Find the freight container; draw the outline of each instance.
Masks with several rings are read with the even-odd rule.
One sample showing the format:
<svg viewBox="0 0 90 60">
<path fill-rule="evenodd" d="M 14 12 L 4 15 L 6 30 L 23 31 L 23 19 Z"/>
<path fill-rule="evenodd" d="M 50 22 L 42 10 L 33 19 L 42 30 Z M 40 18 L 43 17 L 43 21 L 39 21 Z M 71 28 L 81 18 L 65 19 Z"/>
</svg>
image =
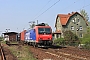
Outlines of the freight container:
<svg viewBox="0 0 90 60">
<path fill-rule="evenodd" d="M 20 35 L 20 40 L 23 41 L 25 40 L 25 34 L 26 30 L 25 30 L 21 32 Z"/>
</svg>

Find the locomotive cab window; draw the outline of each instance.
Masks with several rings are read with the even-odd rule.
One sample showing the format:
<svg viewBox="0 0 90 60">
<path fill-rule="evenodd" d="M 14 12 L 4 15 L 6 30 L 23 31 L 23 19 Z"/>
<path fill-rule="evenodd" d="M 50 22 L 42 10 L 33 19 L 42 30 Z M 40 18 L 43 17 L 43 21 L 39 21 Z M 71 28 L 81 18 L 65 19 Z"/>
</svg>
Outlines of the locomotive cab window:
<svg viewBox="0 0 90 60">
<path fill-rule="evenodd" d="M 38 33 L 41 34 L 46 33 L 47 34 L 51 34 L 51 29 L 49 28 L 38 28 Z"/>
</svg>

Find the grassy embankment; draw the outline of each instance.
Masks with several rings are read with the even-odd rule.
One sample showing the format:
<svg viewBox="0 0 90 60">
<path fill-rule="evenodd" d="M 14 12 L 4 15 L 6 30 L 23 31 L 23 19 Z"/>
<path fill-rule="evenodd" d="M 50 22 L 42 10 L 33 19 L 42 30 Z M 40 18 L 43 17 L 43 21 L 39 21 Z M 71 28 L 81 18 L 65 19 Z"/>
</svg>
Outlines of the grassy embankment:
<svg viewBox="0 0 90 60">
<path fill-rule="evenodd" d="M 36 60 L 33 56 L 29 49 L 30 49 L 30 47 L 26 45 L 24 46 L 21 45 L 17 46 L 7 46 L 7 47 L 11 52 L 14 56 L 16 56 L 18 60 Z M 2 43 L 5 44 L 5 42 Z"/>
<path fill-rule="evenodd" d="M 21 46 L 17 47 L 11 47 L 9 48 L 14 55 L 17 56 L 18 60 L 36 60 L 33 56 L 29 50 L 29 46 Z"/>
</svg>

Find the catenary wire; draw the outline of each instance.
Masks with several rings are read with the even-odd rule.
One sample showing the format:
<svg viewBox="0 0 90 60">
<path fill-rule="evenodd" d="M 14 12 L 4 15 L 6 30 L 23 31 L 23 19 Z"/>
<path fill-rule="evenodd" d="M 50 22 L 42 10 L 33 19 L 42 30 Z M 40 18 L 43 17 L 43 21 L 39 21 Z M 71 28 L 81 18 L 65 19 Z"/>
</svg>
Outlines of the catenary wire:
<svg viewBox="0 0 90 60">
<path fill-rule="evenodd" d="M 55 5 L 61 0 L 59 0 L 52 5 L 39 15 L 34 19 L 34 20 L 41 16 L 42 15 Z"/>
<path fill-rule="evenodd" d="M 35 17 L 47 6 L 51 1 L 52 0 L 49 0 L 38 12 L 34 17 Z"/>
</svg>

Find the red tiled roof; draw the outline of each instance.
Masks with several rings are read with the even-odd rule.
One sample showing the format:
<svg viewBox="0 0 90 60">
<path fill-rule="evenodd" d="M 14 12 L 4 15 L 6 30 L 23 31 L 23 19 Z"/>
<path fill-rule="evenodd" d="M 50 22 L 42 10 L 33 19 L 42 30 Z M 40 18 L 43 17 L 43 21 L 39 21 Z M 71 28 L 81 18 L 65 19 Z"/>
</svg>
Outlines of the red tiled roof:
<svg viewBox="0 0 90 60">
<path fill-rule="evenodd" d="M 69 17 L 70 17 L 70 15 L 58 14 L 58 17 L 60 17 L 60 20 L 62 25 L 66 25 L 67 22 Z"/>
</svg>

